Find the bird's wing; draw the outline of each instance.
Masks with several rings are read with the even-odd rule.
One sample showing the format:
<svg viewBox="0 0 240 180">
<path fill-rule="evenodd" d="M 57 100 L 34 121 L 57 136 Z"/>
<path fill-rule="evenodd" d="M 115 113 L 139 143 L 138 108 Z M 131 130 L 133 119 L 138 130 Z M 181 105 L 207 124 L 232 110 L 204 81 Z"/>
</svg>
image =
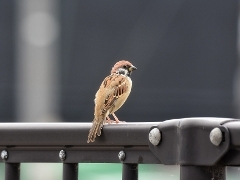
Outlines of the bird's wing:
<svg viewBox="0 0 240 180">
<path fill-rule="evenodd" d="M 108 93 L 105 99 L 102 111 L 102 113 L 104 113 L 109 109 L 113 107 L 116 100 L 119 98 L 127 91 L 128 87 L 127 79 L 125 76 L 117 74 L 111 74 L 111 75 L 105 78 L 102 84 L 102 85 L 104 89 L 108 89 Z"/>
</svg>

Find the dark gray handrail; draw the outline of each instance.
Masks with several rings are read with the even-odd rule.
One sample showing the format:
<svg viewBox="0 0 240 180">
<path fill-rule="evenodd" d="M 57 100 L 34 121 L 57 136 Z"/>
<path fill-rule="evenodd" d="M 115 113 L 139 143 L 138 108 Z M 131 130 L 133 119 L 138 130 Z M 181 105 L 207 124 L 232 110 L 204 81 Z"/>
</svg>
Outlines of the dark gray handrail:
<svg viewBox="0 0 240 180">
<path fill-rule="evenodd" d="M 160 122 L 138 123 L 126 123 L 105 125 L 101 136 L 96 138 L 95 143 L 87 143 L 87 135 L 92 123 L 0 123 L 0 145 L 1 157 L 0 162 L 6 162 L 6 180 L 16 179 L 19 175 L 20 163 L 27 162 L 56 162 L 64 164 L 64 174 L 63 179 L 77 179 L 77 163 L 123 163 L 123 179 L 126 180 L 128 176 L 137 179 L 137 170 L 138 164 L 161 164 L 170 165 L 177 164 L 181 166 L 181 180 L 192 179 L 200 180 L 202 177 L 206 178 L 225 179 L 225 166 L 236 165 L 240 165 L 240 154 L 238 150 L 240 146 L 240 121 L 235 119 L 219 118 L 187 118 L 185 119 L 177 119 Z M 198 176 L 196 174 L 203 174 Z"/>
</svg>

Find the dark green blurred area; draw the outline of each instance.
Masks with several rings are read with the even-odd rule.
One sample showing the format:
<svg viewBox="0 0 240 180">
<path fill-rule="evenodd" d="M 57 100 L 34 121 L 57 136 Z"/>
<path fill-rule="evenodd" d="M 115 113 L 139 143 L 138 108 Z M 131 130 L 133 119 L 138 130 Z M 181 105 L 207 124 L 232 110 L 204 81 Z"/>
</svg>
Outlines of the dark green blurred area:
<svg viewBox="0 0 240 180">
<path fill-rule="evenodd" d="M 89 164 L 85 163 L 85 164 L 79 163 L 79 179 L 84 180 L 121 180 L 122 178 L 121 174 L 122 166 L 121 164 L 93 164 L 95 163 Z M 62 164 L 51 164 L 53 163 L 44 164 L 38 163 L 34 164 L 26 163 L 22 163 L 21 166 L 21 180 L 62 180 Z M 179 180 L 179 167 L 177 166 L 150 165 L 139 165 L 139 179 L 142 180 L 148 179 L 155 180 L 163 179 L 168 180 Z M 0 180 L 4 180 L 4 165 L 2 162 L 0 165 Z"/>
<path fill-rule="evenodd" d="M 121 174 L 122 164 L 99 164 L 91 163 L 93 164 L 84 163 L 86 164 L 80 163 L 79 166 L 79 179 L 84 180 L 121 180 L 122 178 Z M 39 163 L 34 164 L 28 163 L 22 163 L 21 166 L 21 180 L 62 180 L 62 164 L 58 163 L 52 164 L 54 163 L 49 163 L 45 164 Z M 145 179 L 157 180 L 161 179 L 166 180 L 180 180 L 180 166 L 151 165 L 139 165 L 139 180 L 147 180 Z M 227 180 L 238 180 L 240 175 L 240 167 L 227 167 Z M 4 163 L 0 163 L 0 180 L 4 180 Z"/>
</svg>

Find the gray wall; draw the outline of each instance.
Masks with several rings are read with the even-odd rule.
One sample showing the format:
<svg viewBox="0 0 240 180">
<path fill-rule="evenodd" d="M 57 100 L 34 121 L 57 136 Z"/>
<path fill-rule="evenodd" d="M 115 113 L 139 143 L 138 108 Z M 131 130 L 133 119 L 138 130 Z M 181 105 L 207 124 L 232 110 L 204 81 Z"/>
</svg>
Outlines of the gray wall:
<svg viewBox="0 0 240 180">
<path fill-rule="evenodd" d="M 237 64 L 237 30 L 238 2 L 234 0 L 223 1 L 215 0 L 189 1 L 185 0 L 161 1 L 134 0 L 112 1 L 108 0 L 94 1 L 69 1 L 48 1 L 56 10 L 55 15 L 58 14 L 59 26 L 59 40 L 50 45 L 55 52 L 46 51 L 50 60 L 53 55 L 55 65 L 45 71 L 51 74 L 54 68 L 59 73 L 52 73 L 51 78 L 55 82 L 47 81 L 47 83 L 34 81 L 30 83 L 27 89 L 31 91 L 31 84 L 39 84 L 36 87 L 51 86 L 52 90 L 43 98 L 33 95 L 31 102 L 35 109 L 43 107 L 44 112 L 53 112 L 58 115 L 57 121 L 91 121 L 93 117 L 93 101 L 95 93 L 104 77 L 108 75 L 115 62 L 121 59 L 128 59 L 139 69 L 132 74 L 133 86 L 132 93 L 124 106 L 116 113 L 120 120 L 131 121 L 158 121 L 173 118 L 179 118 L 197 116 L 236 117 L 234 110 L 234 104 L 233 87 Z M 16 56 L 16 45 L 22 46 L 16 35 L 18 31 L 16 12 L 19 8 L 17 1 L 9 0 L 2 0 L 0 4 L 0 121 L 12 121 L 18 119 L 17 115 L 16 98 L 18 108 L 22 105 L 21 97 L 16 89 L 16 84 L 22 84 L 16 76 L 19 62 L 19 50 Z M 39 100 L 45 99 L 45 103 L 56 94 L 53 105 L 48 111 L 44 103 L 38 106 Z M 37 51 L 35 61 L 42 61 L 38 54 L 43 54 Z M 26 103 L 27 92 L 23 91 Z M 46 62 L 41 68 L 48 66 Z M 28 108 L 21 110 L 26 113 Z M 36 71 L 41 75 L 40 70 Z"/>
<path fill-rule="evenodd" d="M 233 98 L 233 83 L 237 62 L 237 20 L 238 2 L 234 0 L 226 1 L 213 0 L 193 1 L 182 0 L 170 1 L 149 1 L 145 0 L 137 1 L 104 1 L 64 1 L 61 7 L 62 30 L 61 57 L 61 114 L 64 119 L 72 121 L 90 121 L 93 116 L 93 101 L 95 93 L 104 77 L 108 75 L 111 68 L 115 62 L 121 59 L 128 59 L 139 69 L 132 74 L 133 86 L 132 93 L 124 106 L 116 113 L 120 119 L 127 121 L 156 121 L 174 118 L 197 116 L 234 117 Z"/>
<path fill-rule="evenodd" d="M 14 41 L 14 18 L 15 14 L 14 7 L 14 1 L 12 0 L 3 0 L 1 1 L 0 2 L 0 121 L 10 121 L 14 120 L 15 106 L 15 101 L 14 90 L 15 86 L 14 75 L 15 54 Z"/>
</svg>

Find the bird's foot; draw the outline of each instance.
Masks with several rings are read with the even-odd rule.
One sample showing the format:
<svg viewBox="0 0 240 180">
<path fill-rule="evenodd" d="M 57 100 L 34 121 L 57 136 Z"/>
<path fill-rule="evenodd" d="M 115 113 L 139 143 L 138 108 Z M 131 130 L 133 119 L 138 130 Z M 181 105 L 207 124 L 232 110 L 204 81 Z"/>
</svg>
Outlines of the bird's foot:
<svg viewBox="0 0 240 180">
<path fill-rule="evenodd" d="M 125 123 L 125 121 L 121 121 L 117 119 L 119 118 L 115 118 L 115 120 L 112 120 L 108 117 L 110 116 L 107 116 L 105 122 L 103 123 L 108 124 L 114 124 L 112 123 L 116 124 L 121 123 Z"/>
<path fill-rule="evenodd" d="M 112 113 L 113 116 L 115 120 L 115 123 L 125 123 L 125 121 L 120 121 L 114 113 Z"/>
<path fill-rule="evenodd" d="M 115 121 L 110 119 L 111 118 L 107 118 L 104 123 L 105 124 L 110 124 L 115 123 Z"/>
<path fill-rule="evenodd" d="M 114 122 L 117 124 L 120 123 L 126 123 L 126 121 L 115 120 Z"/>
</svg>

